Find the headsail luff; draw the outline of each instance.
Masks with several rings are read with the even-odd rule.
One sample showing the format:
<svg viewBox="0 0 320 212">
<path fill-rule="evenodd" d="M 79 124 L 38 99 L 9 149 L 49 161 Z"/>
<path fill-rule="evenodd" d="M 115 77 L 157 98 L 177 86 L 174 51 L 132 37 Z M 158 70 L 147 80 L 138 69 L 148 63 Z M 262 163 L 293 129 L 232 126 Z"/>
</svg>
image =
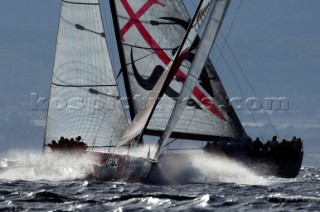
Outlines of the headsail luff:
<svg viewBox="0 0 320 212">
<path fill-rule="evenodd" d="M 44 145 L 63 136 L 67 138 L 81 136 L 84 142 L 89 146 L 115 146 L 120 139 L 120 135 L 128 125 L 121 102 L 118 101 L 119 94 L 110 60 L 101 17 L 99 4 L 99 0 L 62 0 L 61 7 L 61 14 L 57 41 L 55 62 L 53 70 L 50 101 L 48 113 L 45 140 Z"/>
<path fill-rule="evenodd" d="M 160 157 L 164 146 L 166 145 L 167 140 L 174 128 L 187 104 L 187 100 L 191 97 L 192 92 L 198 81 L 199 77 L 208 57 L 218 33 L 221 25 L 230 3 L 230 0 L 218 0 L 214 7 L 209 18 L 205 31 L 197 51 L 197 53 L 193 61 L 184 84 L 181 91 L 180 96 L 177 101 L 165 130 L 158 142 L 158 148 L 156 154 L 156 158 Z M 233 134 L 237 134 L 236 130 Z"/>
<path fill-rule="evenodd" d="M 181 64 L 186 57 L 194 41 L 197 37 L 197 33 L 205 17 L 209 11 L 211 6 L 216 2 L 212 0 L 204 0 L 199 3 L 199 6 L 182 43 L 175 54 L 174 59 L 167 65 L 166 69 L 162 74 L 160 78 L 155 85 L 150 93 L 148 99 L 144 102 L 143 108 L 135 117 L 133 121 L 123 136 L 120 143 L 117 145 L 124 145 L 126 144 L 137 136 L 145 129 L 158 102 L 165 92 L 176 72 L 179 68 Z"/>
</svg>

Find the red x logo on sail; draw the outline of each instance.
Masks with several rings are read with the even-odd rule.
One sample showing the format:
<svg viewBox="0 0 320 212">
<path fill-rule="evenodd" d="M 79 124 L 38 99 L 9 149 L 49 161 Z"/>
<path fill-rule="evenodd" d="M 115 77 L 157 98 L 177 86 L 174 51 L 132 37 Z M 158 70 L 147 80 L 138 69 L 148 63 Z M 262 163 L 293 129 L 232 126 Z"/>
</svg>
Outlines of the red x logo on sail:
<svg viewBox="0 0 320 212">
<path fill-rule="evenodd" d="M 171 59 L 162 49 L 159 45 L 154 39 L 143 25 L 139 19 L 144 14 L 154 5 L 157 4 L 162 6 L 166 6 L 157 0 L 149 0 L 135 13 L 134 11 L 128 2 L 128 0 L 121 0 L 122 3 L 130 18 L 129 22 L 123 26 L 120 32 L 123 41 L 124 39 L 124 35 L 128 32 L 131 27 L 135 26 L 138 30 L 143 38 L 150 47 L 159 58 L 166 66 L 170 63 Z M 193 91 L 193 95 L 211 112 L 216 116 L 222 120 L 225 120 L 225 117 L 223 115 L 210 99 L 196 86 Z M 186 78 L 186 75 L 179 69 L 176 74 L 176 78 Z"/>
</svg>

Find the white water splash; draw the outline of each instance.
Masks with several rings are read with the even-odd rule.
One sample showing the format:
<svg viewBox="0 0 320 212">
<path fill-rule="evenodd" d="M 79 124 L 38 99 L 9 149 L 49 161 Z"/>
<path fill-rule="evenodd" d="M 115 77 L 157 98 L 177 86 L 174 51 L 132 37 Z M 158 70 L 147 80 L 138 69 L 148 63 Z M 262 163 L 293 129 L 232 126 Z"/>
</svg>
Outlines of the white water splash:
<svg viewBox="0 0 320 212">
<path fill-rule="evenodd" d="M 194 155 L 189 157 L 193 167 L 199 171 L 200 175 L 198 180 L 203 182 L 217 181 L 231 183 L 251 185 L 269 185 L 271 182 L 266 178 L 259 176 L 248 168 L 237 162 L 223 157 L 204 155 Z"/>
<path fill-rule="evenodd" d="M 231 183 L 251 185 L 269 185 L 274 182 L 269 178 L 260 176 L 255 173 L 248 168 L 234 160 L 229 159 L 224 157 L 204 154 L 197 154 L 191 153 L 188 157 L 191 166 L 194 168 L 193 171 L 197 170 L 197 173 L 191 174 L 189 175 L 193 176 L 197 176 L 191 181 L 195 183 L 200 182 L 209 182 L 217 181 Z M 129 155 L 137 157 L 142 157 L 146 158 L 150 148 L 150 155 L 153 156 L 157 148 L 151 145 L 135 149 L 129 151 Z M 186 167 L 181 167 L 189 163 L 183 164 L 179 163 L 175 164 L 174 161 L 169 164 L 175 169 L 174 173 L 179 175 L 180 168 L 183 171 Z M 128 154 L 128 150 L 119 150 L 116 154 Z"/>
<path fill-rule="evenodd" d="M 39 152 L 23 150 L 13 150 L 6 154 L 5 160 L 0 160 L 0 179 L 13 180 L 26 180 L 30 181 L 43 180 L 54 181 L 69 180 L 84 179 L 93 172 L 94 166 L 97 162 L 95 157 L 87 155 L 77 156 L 58 154 L 43 154 Z M 200 154 L 191 154 L 190 159 L 192 167 L 198 171 L 196 179 L 192 180 L 195 182 L 216 182 L 216 181 L 240 184 L 257 185 L 270 185 L 272 181 L 257 175 L 253 172 L 239 163 L 222 157 L 217 157 Z M 135 151 L 131 151 L 130 154 L 139 157 L 146 157 L 149 151 L 149 148 L 144 147 Z M 152 146 L 151 149 L 151 156 L 155 150 Z M 124 150 L 123 154 L 127 154 Z"/>
<path fill-rule="evenodd" d="M 5 159 L 1 160 L 0 167 L 0 179 L 13 180 L 21 180 L 34 181 L 38 180 L 57 181 L 65 180 L 84 179 L 93 172 L 94 164 L 96 164 L 96 160 L 93 156 L 83 155 L 80 156 L 59 154 L 44 154 L 30 150 L 11 150 L 6 154 Z"/>
<path fill-rule="evenodd" d="M 148 154 L 152 157 L 154 156 L 157 149 L 158 148 L 154 145 L 148 145 L 141 147 L 137 147 L 133 149 L 127 150 L 129 149 L 119 149 L 115 151 L 116 154 L 125 155 L 130 155 L 130 156 L 146 158 L 148 155 Z"/>
</svg>

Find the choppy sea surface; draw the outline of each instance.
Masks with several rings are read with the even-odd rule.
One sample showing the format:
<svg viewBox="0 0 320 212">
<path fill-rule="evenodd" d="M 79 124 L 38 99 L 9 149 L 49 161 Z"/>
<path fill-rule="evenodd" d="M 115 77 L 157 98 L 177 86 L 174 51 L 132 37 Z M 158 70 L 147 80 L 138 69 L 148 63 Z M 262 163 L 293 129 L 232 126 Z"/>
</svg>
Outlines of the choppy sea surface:
<svg viewBox="0 0 320 212">
<path fill-rule="evenodd" d="M 12 151 L 1 157 L 0 163 L 0 211 L 7 211 L 100 211 L 125 211 L 130 210 L 134 211 L 157 210 L 199 210 L 204 211 L 221 210 L 271 210 L 276 211 L 299 210 L 320 211 L 320 167 L 303 167 L 298 177 L 294 179 L 286 179 L 271 177 L 263 177 L 257 175 L 241 165 L 231 161 L 214 159 L 202 161 L 195 161 L 194 165 L 198 166 L 204 176 L 193 184 L 183 185 L 170 185 L 162 186 L 120 182 L 106 182 L 86 179 L 87 174 L 92 171 L 93 159 L 84 157 L 78 158 L 71 158 L 67 156 L 44 156 L 40 153 L 29 151 Z"/>
</svg>

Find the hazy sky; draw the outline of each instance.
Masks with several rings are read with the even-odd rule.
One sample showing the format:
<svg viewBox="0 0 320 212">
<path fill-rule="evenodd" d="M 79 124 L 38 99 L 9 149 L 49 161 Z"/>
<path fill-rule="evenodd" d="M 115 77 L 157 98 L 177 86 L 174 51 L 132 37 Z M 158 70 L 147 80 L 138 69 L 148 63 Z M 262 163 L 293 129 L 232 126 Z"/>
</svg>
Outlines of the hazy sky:
<svg viewBox="0 0 320 212">
<path fill-rule="evenodd" d="M 320 15 L 320 0 L 314 0 L 233 0 L 222 28 L 222 34 L 219 35 L 215 49 L 212 54 L 215 63 L 219 55 L 218 47 L 222 48 L 224 41 L 223 37 L 229 34 L 228 41 L 223 51 L 223 57 L 215 64 L 230 97 L 242 96 L 233 75 L 237 76 L 238 83 L 243 87 L 246 97 L 254 96 L 249 88 L 237 62 L 238 61 L 259 98 L 272 97 L 287 97 L 290 103 L 290 110 L 270 113 L 270 118 L 277 128 L 282 136 L 291 136 L 297 134 L 305 138 L 305 142 L 316 142 L 320 128 L 320 99 L 319 95 L 320 87 L 320 76 L 319 72 L 320 64 L 320 29 L 319 25 Z M 49 97 L 50 82 L 53 63 L 60 8 L 60 0 L 12 0 L 1 2 L 0 17 L 0 120 L 7 120 L 10 113 L 27 114 L 31 112 L 30 101 L 30 93 L 37 92 L 41 96 Z M 0 125 L 0 142 L 7 147 L 19 146 L 22 142 L 11 141 L 7 145 L 8 139 L 4 139 L 6 131 L 10 129 L 18 135 L 23 129 L 16 126 L 5 128 Z M 253 122 L 247 112 L 238 111 L 242 121 L 247 122 Z M 39 135 L 31 146 L 41 146 L 42 139 Z M 265 122 L 265 116 L 257 114 L 258 122 Z M 103 4 L 105 9 L 108 1 L 104 0 Z M 242 2 L 240 9 L 235 19 L 236 12 Z M 33 116 L 41 116 L 33 111 Z M 226 61 L 233 72 L 229 71 Z M 258 132 L 252 130 L 253 136 Z M 26 143 L 23 147 L 29 147 Z M 193 0 L 193 4 L 198 2 Z M 236 56 L 236 61 L 232 54 Z M 320 153 L 317 148 L 316 153 Z M 115 48 L 114 44 L 110 45 Z"/>
</svg>

